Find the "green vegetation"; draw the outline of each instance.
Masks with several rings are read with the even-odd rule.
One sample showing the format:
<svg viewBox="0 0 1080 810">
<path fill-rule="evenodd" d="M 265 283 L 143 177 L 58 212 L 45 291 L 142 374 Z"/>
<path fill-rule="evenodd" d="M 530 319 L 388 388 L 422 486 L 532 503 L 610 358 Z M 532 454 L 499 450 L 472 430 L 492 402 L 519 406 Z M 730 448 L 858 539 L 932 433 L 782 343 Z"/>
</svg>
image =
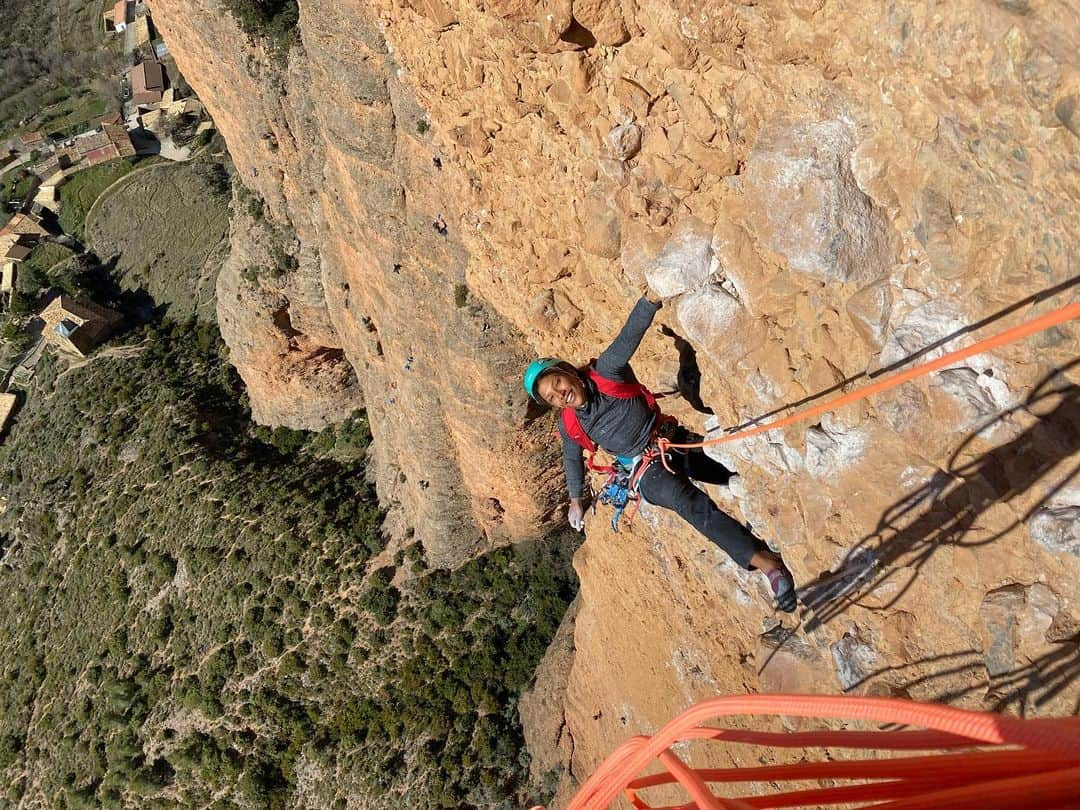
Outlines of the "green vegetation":
<svg viewBox="0 0 1080 810">
<path fill-rule="evenodd" d="M 36 178 L 25 169 L 20 167 L 5 174 L 0 179 L 0 203 L 6 208 L 8 202 L 21 202 L 29 192 Z"/>
<path fill-rule="evenodd" d="M 287 50 L 296 39 L 296 31 L 299 21 L 299 10 L 296 0 L 223 0 L 223 4 L 237 22 L 243 31 L 249 35 L 263 37 L 280 50 Z"/>
<path fill-rule="evenodd" d="M 74 94 L 54 105 L 44 106 L 32 123 L 35 127 L 57 138 L 66 138 L 77 134 L 97 125 L 101 118 L 108 113 L 119 111 L 119 105 L 115 98 L 105 97 L 91 88 L 84 87 L 76 90 Z"/>
<path fill-rule="evenodd" d="M 104 357 L 64 376 L 48 357 L 0 453 L 0 478 L 11 503 L 0 521 L 0 589 L 0 801 L 96 806 L 295 805 L 300 771 L 305 773 L 304 804 L 329 807 L 349 794 L 374 807 L 489 807 L 521 800 L 524 756 L 515 705 L 573 593 L 569 539 L 491 553 L 453 572 L 425 570 L 419 545 L 407 549 L 411 573 L 387 565 L 368 574 L 366 562 L 381 549 L 380 512 L 359 460 L 337 461 L 326 454 L 344 440 L 354 450 L 369 441 L 362 415 L 330 436 L 299 433 L 267 445 L 251 428 L 240 387 L 213 327 L 163 323 L 127 336 L 142 352 L 125 359 Z"/>
<path fill-rule="evenodd" d="M 416 122 L 416 132 L 421 135 L 422 135 L 428 131 L 430 127 L 426 120 L 421 119 Z"/>
<path fill-rule="evenodd" d="M 298 243 L 296 235 L 289 224 L 277 224 L 265 217 L 265 203 L 262 198 L 243 187 L 238 185 L 237 208 L 251 217 L 252 221 L 249 225 L 259 233 L 262 240 L 270 245 L 270 260 L 245 267 L 240 276 L 251 286 L 258 288 L 265 282 L 267 287 L 280 289 L 281 280 L 299 270 L 299 261 L 290 250 L 295 250 Z"/>
<path fill-rule="evenodd" d="M 74 254 L 72 250 L 60 244 L 53 242 L 42 242 L 34 248 L 30 254 L 20 267 L 20 276 L 28 274 L 40 274 L 46 278 L 49 271 L 61 262 L 70 259 Z M 46 286 L 42 284 L 38 286 Z"/>
<path fill-rule="evenodd" d="M 113 263 L 113 276 L 122 291 L 146 290 L 157 304 L 168 306 L 170 317 L 182 321 L 193 315 L 205 320 L 214 319 L 216 278 L 227 248 L 231 183 L 226 167 L 212 159 L 198 159 L 181 163 L 163 163 L 137 173 L 100 200 L 84 225 L 86 247 L 103 261 Z"/>
<path fill-rule="evenodd" d="M 468 302 L 469 291 L 467 285 L 460 283 L 456 283 L 454 286 L 454 297 L 456 308 L 463 308 Z"/>
<path fill-rule="evenodd" d="M 0 140 L 15 132 L 43 129 L 47 132 L 78 129 L 84 121 L 118 108 L 116 76 L 123 67 L 122 36 L 104 33 L 101 15 L 107 3 L 97 0 L 57 0 L 49 5 L 46 14 L 41 3 L 28 0 L 5 0 L 2 6 L 4 25 L 0 27 Z"/>
<path fill-rule="evenodd" d="M 121 158 L 75 173 L 60 189 L 60 209 L 58 217 L 59 223 L 64 232 L 81 239 L 86 216 L 93 204 L 105 189 L 133 169 L 133 161 L 126 158 Z"/>
<path fill-rule="evenodd" d="M 7 498 L 0 528 L 0 805 L 84 807 L 336 807 L 351 799 L 369 807 L 516 807 L 530 798 L 517 702 L 574 593 L 572 534 L 489 553 L 453 571 L 428 570 L 420 537 L 386 554 L 381 515 L 366 469 L 370 432 L 363 412 L 319 433 L 253 426 L 240 380 L 212 321 L 172 318 L 182 308 L 145 308 L 123 283 L 132 279 L 119 261 L 105 266 L 111 277 L 84 267 L 79 281 L 97 278 L 95 299 L 125 311 L 130 328 L 84 364 L 68 368 L 52 354 L 44 355 L 0 451 L 0 489 Z M 108 218 L 134 218 L 157 198 L 183 194 L 174 181 L 195 185 L 200 206 L 228 184 L 218 169 L 192 163 L 184 176 L 145 172 L 154 182 L 140 193 L 110 195 L 86 229 L 97 246 Z M 175 263 L 177 301 L 197 298 L 206 265 Z M 143 256 L 164 234 L 138 226 L 122 252 Z"/>
</svg>

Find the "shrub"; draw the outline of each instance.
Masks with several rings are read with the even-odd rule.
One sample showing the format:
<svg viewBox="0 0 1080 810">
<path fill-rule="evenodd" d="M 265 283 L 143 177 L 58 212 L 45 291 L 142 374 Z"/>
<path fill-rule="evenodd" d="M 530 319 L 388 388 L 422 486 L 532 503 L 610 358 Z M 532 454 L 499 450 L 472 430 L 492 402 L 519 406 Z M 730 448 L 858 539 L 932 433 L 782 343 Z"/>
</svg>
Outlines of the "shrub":
<svg viewBox="0 0 1080 810">
<path fill-rule="evenodd" d="M 462 308 L 467 304 L 469 292 L 467 285 L 460 283 L 454 284 L 454 300 L 457 308 Z"/>
<path fill-rule="evenodd" d="M 299 18 L 299 10 L 296 0 L 223 0 L 225 6 L 244 32 L 252 36 L 258 36 L 266 39 L 277 48 L 287 51 L 295 39 Z"/>
</svg>

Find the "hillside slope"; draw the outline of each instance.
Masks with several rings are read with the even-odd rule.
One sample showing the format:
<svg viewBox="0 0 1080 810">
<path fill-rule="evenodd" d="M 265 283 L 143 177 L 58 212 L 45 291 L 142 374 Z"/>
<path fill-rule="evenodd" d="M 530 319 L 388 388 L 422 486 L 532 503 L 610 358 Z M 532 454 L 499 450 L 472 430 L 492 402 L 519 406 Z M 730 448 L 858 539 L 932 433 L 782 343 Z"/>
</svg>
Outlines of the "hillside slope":
<svg viewBox="0 0 1080 810">
<path fill-rule="evenodd" d="M 559 475 L 547 419 L 533 419 L 516 379 L 524 359 L 535 352 L 586 360 L 618 330 L 644 274 L 673 296 L 660 318 L 684 343 L 650 335 L 634 363 L 641 379 L 660 389 L 674 385 L 689 346 L 700 364 L 702 398 L 720 425 L 736 424 L 862 380 L 867 373 L 965 341 L 988 319 L 992 330 L 1075 299 L 1078 177 L 1076 5 L 1029 2 L 857 5 L 826 1 L 701 6 L 680 0 L 519 2 L 300 3 L 297 42 L 285 54 L 235 28 L 213 0 L 184 0 L 154 8 L 171 47 L 230 144 L 245 183 L 265 198 L 270 217 L 291 223 L 304 249 L 293 329 L 340 351 L 356 371 L 371 418 L 380 497 L 442 565 L 455 565 L 484 548 L 528 536 L 558 515 Z M 610 534 L 603 515 L 591 520 L 575 565 L 583 583 L 570 667 L 545 667 L 566 674 L 562 736 L 574 776 L 585 775 L 614 743 L 637 729 L 649 730 L 701 696 L 748 689 L 871 690 L 1032 713 L 1076 710 L 1080 499 L 1075 483 L 1078 328 L 1072 323 L 860 405 L 725 449 L 720 457 L 741 474 L 737 487 L 716 496 L 785 554 L 814 609 L 780 628 L 767 606 L 760 577 L 735 572 L 721 554 L 666 515 L 647 509 L 632 533 Z M 670 407 L 695 428 L 707 421 L 683 399 Z M 245 379 L 293 373 L 283 365 L 239 370 Z M 449 226 L 446 239 L 431 228 L 440 214 Z M 475 535 L 444 531 L 446 525 L 472 525 Z M 253 385 L 252 399 L 276 394 Z"/>
</svg>

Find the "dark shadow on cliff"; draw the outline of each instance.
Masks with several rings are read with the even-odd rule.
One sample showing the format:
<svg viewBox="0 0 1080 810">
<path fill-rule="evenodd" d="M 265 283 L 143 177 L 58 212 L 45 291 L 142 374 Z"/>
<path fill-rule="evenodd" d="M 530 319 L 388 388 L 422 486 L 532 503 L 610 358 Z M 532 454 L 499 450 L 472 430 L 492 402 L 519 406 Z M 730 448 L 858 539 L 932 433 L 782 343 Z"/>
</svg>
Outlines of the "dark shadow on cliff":
<svg viewBox="0 0 1080 810">
<path fill-rule="evenodd" d="M 698 412 L 704 414 L 711 415 L 715 412 L 704 404 L 700 393 L 701 373 L 697 360 L 696 351 L 690 343 L 665 325 L 661 325 L 659 330 L 664 336 L 672 338 L 679 355 L 679 367 L 677 379 L 678 391 L 686 401 Z"/>
<path fill-rule="evenodd" d="M 774 416 L 811 403 L 823 397 L 840 392 L 859 381 L 872 379 L 899 369 L 960 337 L 977 331 L 1023 308 L 1040 302 L 1080 284 L 1080 276 L 1075 276 L 1054 286 L 1033 294 L 997 312 L 944 337 L 889 365 L 874 370 L 852 375 L 823 390 L 814 393 L 795 401 L 787 403 L 735 426 L 726 429 L 725 432 L 734 432 L 755 426 Z"/>
<path fill-rule="evenodd" d="M 1059 369 L 1045 376 L 1025 402 L 995 417 L 971 434 L 952 456 L 947 469 L 938 471 L 930 481 L 887 508 L 874 531 L 858 541 L 848 552 L 838 571 L 825 573 L 799 589 L 802 603 L 813 611 L 806 624 L 808 632 L 838 617 L 852 604 L 894 579 L 899 587 L 880 608 L 892 607 L 904 594 L 941 546 L 970 547 L 988 546 L 1022 524 L 1080 471 L 1078 464 L 1049 492 L 1008 526 L 990 536 L 968 535 L 983 514 L 996 504 L 1007 503 L 1029 489 L 1080 446 L 1080 387 L 1069 382 Z M 958 461 L 978 434 L 1017 411 L 1034 411 L 1039 419 L 1014 439 L 969 462 Z M 1080 364 L 1079 358 L 1065 368 Z"/>
<path fill-rule="evenodd" d="M 987 672 L 985 654 L 975 649 L 929 657 L 900 666 L 885 667 L 868 674 L 851 687 L 855 689 L 880 681 L 902 694 L 917 690 L 919 699 L 950 705 L 974 694 L 982 694 L 983 709 L 999 713 L 1003 712 L 1024 716 L 1034 710 L 1042 710 L 1071 687 L 1075 687 L 1080 674 L 1080 635 L 1055 642 L 1054 648 L 1029 662 L 1003 673 L 992 675 Z M 1072 714 L 1080 714 L 1080 696 L 1071 709 Z M 957 685 L 956 680 L 978 680 L 975 684 Z"/>
</svg>

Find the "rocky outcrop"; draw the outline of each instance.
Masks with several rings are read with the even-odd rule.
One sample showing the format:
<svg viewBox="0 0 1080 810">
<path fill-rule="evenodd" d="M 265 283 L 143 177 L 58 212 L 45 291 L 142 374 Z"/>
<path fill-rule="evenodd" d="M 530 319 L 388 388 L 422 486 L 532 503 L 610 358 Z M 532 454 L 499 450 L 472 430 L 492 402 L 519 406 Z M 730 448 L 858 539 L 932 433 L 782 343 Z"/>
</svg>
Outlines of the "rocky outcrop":
<svg viewBox="0 0 1080 810">
<path fill-rule="evenodd" d="M 312 268 L 308 256 L 291 271 L 281 267 L 281 256 L 275 257 L 270 247 L 282 239 L 264 222 L 257 222 L 242 206 L 235 206 L 230 234 L 230 253 L 217 278 L 218 324 L 229 349 L 230 362 L 240 371 L 250 395 L 253 419 L 259 423 L 298 429 L 317 430 L 346 418 L 364 403 L 352 365 L 347 361 L 333 326 L 329 322 L 316 267 Z"/>
<path fill-rule="evenodd" d="M 304 271 L 322 292 L 311 319 L 333 327 L 318 343 L 342 348 L 371 416 L 381 496 L 393 506 L 390 527 L 412 526 L 442 565 L 538 530 L 554 513 L 560 483 L 544 419 L 530 422 L 516 373 L 531 352 L 587 359 L 619 328 L 642 278 L 672 297 L 660 319 L 698 357 L 701 401 L 716 414 L 709 423 L 683 399 L 671 409 L 693 427 L 736 424 L 831 393 L 913 357 L 927 358 L 1075 298 L 1079 140 L 1075 134 L 1078 33 L 1065 6 L 1043 3 L 896 4 L 873 10 L 828 1 L 702 6 L 678 0 L 472 4 L 448 0 L 301 3 L 301 39 L 283 68 L 237 33 L 209 0 L 182 0 L 153 7 L 181 67 L 216 118 L 244 179 L 317 259 Z M 633 531 L 612 534 L 598 515 L 575 561 L 582 585 L 563 715 L 574 747 L 565 774 L 586 775 L 614 744 L 634 732 L 652 730 L 691 702 L 721 692 L 781 688 L 898 694 L 1029 713 L 1071 712 L 1078 687 L 1059 673 L 1075 670 L 1079 560 L 1076 549 L 1077 326 L 1067 324 L 820 419 L 716 448 L 715 455 L 741 476 L 716 497 L 783 553 L 804 589 L 800 624 L 772 617 L 760 575 L 742 572 L 672 516 L 646 508 Z M 642 380 L 660 389 L 687 377 L 678 340 L 647 337 L 634 364 Z"/>
<path fill-rule="evenodd" d="M 231 355 L 247 385 L 256 420 L 299 428 L 317 428 L 361 405 L 366 408 L 376 441 L 373 449 L 379 497 L 391 509 L 386 526 L 391 535 L 419 538 L 435 565 L 455 565 L 486 549 L 538 533 L 557 496 L 558 482 L 538 464 L 545 428 L 527 424 L 515 376 L 528 346 L 497 311 L 466 286 L 467 255 L 456 220 L 444 236 L 432 224 L 456 210 L 430 134 L 424 134 L 427 115 L 401 80 L 375 17 L 332 4 L 303 5 L 303 43 L 287 60 L 244 36 L 213 1 L 156 4 L 153 16 L 174 49 L 178 65 L 206 103 L 228 143 L 242 181 L 265 201 L 265 213 L 276 229 L 295 233 L 295 244 L 285 246 L 297 265 L 284 279 L 260 274 L 256 284 L 242 278 L 247 269 L 273 263 L 260 253 L 247 224 L 234 224 L 235 253 L 219 282 L 219 317 Z"/>
</svg>

